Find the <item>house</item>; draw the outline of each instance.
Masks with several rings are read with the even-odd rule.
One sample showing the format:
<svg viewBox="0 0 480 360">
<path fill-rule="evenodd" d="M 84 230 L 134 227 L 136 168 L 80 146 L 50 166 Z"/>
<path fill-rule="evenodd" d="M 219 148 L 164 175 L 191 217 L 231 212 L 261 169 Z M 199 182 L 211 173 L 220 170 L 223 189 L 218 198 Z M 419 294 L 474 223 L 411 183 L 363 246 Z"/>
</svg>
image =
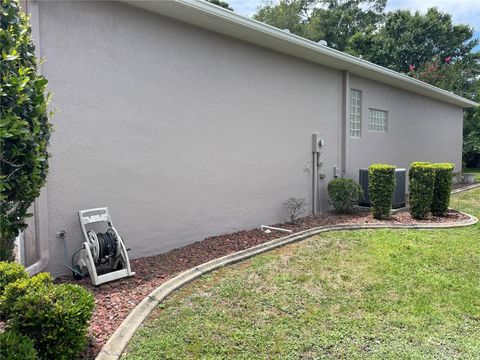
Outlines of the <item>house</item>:
<svg viewBox="0 0 480 360">
<path fill-rule="evenodd" d="M 26 1 L 38 54 L 46 59 L 41 68 L 54 95 L 51 105 L 55 110 L 48 184 L 35 204 L 35 226 L 30 227 L 38 242 L 36 271 L 45 268 L 55 274 L 65 273 L 63 244 L 55 234 L 66 230 L 69 256 L 83 242 L 76 211 L 108 205 L 116 224 L 131 251 L 130 257 L 154 255 L 215 235 L 285 221 L 284 203 L 290 196 L 308 199 L 310 212 L 329 208 L 326 184 L 337 175 L 357 179 L 359 169 L 378 162 L 405 167 L 413 161 L 453 162 L 457 169 L 461 168 L 463 110 L 478 104 L 433 86 L 198 0 L 95 2 L 71 1 Z M 323 140 L 319 161 L 314 161 L 312 134 Z"/>
</svg>

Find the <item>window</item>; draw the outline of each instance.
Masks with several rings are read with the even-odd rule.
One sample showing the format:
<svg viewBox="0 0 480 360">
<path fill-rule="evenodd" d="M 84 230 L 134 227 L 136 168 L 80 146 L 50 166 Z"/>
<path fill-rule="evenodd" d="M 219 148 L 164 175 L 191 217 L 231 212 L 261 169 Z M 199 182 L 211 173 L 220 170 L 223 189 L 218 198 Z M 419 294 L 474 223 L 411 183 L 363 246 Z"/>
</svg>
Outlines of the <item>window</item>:
<svg viewBox="0 0 480 360">
<path fill-rule="evenodd" d="M 387 132 L 388 128 L 388 112 L 386 111 L 374 109 L 369 109 L 369 131 L 376 132 Z"/>
<path fill-rule="evenodd" d="M 361 118 L 362 106 L 361 102 L 362 98 L 362 92 L 358 90 L 351 89 L 350 96 L 350 106 L 349 131 L 350 137 L 354 137 L 357 138 L 361 137 Z"/>
</svg>

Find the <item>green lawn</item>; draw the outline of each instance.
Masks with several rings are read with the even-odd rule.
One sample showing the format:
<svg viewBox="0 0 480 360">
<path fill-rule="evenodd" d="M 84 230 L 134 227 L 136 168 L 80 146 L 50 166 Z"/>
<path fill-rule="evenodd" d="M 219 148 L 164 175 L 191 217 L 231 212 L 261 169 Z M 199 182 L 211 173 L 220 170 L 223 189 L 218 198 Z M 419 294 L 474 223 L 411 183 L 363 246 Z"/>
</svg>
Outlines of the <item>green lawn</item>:
<svg viewBox="0 0 480 360">
<path fill-rule="evenodd" d="M 475 173 L 476 175 L 476 180 L 480 182 L 480 168 L 466 168 L 462 171 L 465 173 Z"/>
<path fill-rule="evenodd" d="M 443 230 L 371 230 L 329 233 L 258 256 L 248 261 L 219 270 L 196 281 L 176 293 L 157 309 L 130 343 L 124 359 L 363 359 L 478 359 L 480 354 L 480 229 L 479 224 L 466 228 Z M 453 196 L 452 206 L 480 216 L 480 188 Z"/>
</svg>

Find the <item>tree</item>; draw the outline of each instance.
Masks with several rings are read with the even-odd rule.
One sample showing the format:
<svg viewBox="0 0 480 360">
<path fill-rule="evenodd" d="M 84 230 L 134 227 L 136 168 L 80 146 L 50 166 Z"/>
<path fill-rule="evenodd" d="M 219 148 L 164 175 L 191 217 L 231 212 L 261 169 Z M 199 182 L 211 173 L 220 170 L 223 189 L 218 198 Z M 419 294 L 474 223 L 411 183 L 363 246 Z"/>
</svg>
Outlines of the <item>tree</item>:
<svg viewBox="0 0 480 360">
<path fill-rule="evenodd" d="M 26 227 L 25 221 L 28 209 L 44 185 L 48 169 L 48 157 L 47 146 L 49 142 L 51 127 L 48 118 L 47 104 L 49 96 L 45 91 L 47 80 L 38 73 L 34 47 L 27 16 L 20 11 L 17 0 L 0 0 L 0 47 L 1 51 L 0 68 L 1 77 L 0 90 L 0 250 L 0 260 L 12 260 L 13 241 L 20 231 Z"/>
<path fill-rule="evenodd" d="M 253 15 L 253 19 L 263 22 L 280 29 L 288 29 L 290 32 L 299 36 L 306 37 L 305 30 L 307 22 L 308 23 L 313 6 L 316 4 L 317 0 L 279 0 L 281 1 L 277 4 L 271 1 L 258 8 L 257 12 Z"/>
<path fill-rule="evenodd" d="M 363 32 L 381 22 L 383 18 L 383 14 L 387 0 L 324 0 L 320 2 L 321 7 L 315 7 L 312 12 L 310 20 L 306 25 L 305 36 L 314 41 L 325 40 L 330 47 L 342 51 L 346 51 L 350 38 L 356 34 Z"/>
<path fill-rule="evenodd" d="M 226 9 L 232 11 L 233 11 L 233 9 L 227 2 L 220 0 L 205 0 L 208 2 Z"/>
<path fill-rule="evenodd" d="M 382 18 L 386 0 L 281 0 L 279 4 L 268 3 L 259 8 L 253 18 L 281 29 L 286 29 L 295 34 L 316 42 L 320 40 L 327 40 L 328 46 L 344 52 L 350 38 L 358 32 L 364 31 L 370 26 L 375 26 Z"/>
<path fill-rule="evenodd" d="M 365 32 L 358 32 L 349 39 L 347 51 L 353 55 L 360 56 L 364 59 L 393 70 L 406 73 L 410 71 L 410 64 L 418 68 L 430 62 L 435 57 L 442 59 L 451 58 L 452 62 L 459 62 L 471 53 L 473 48 L 478 44 L 478 40 L 472 40 L 473 30 L 469 25 L 453 25 L 451 15 L 441 12 L 435 8 L 429 8 L 425 14 L 418 12 L 413 13 L 408 10 L 400 10 L 386 14 L 385 22 L 367 28 Z"/>
</svg>

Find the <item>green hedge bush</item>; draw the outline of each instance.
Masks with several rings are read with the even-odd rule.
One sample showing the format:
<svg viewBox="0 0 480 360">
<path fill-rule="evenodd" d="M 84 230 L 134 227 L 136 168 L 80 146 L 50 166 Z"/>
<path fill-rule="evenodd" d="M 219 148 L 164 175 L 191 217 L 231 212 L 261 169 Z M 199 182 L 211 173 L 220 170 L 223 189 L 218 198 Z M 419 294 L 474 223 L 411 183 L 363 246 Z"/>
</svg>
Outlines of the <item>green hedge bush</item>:
<svg viewBox="0 0 480 360">
<path fill-rule="evenodd" d="M 52 360 L 59 359 L 75 359 L 86 346 L 88 341 L 87 330 L 94 306 L 94 299 L 91 293 L 82 287 L 70 284 L 53 285 L 51 284 L 38 287 L 35 291 L 28 291 L 14 301 L 9 317 L 9 325 L 12 329 L 33 339 L 39 358 Z"/>
<path fill-rule="evenodd" d="M 0 311 L 4 316 L 8 318 L 12 314 L 13 310 L 13 305 L 15 304 L 16 300 L 23 296 L 28 292 L 32 292 L 36 291 L 40 288 L 47 286 L 53 286 L 52 281 L 51 275 L 48 273 L 41 273 L 29 278 L 23 279 L 23 278 L 11 283 L 5 287 L 4 293 L 0 295 Z"/>
<path fill-rule="evenodd" d="M 11 360 L 33 360 L 37 359 L 37 353 L 34 347 L 33 341 L 29 338 L 14 331 L 8 330 L 0 334 L 0 359 Z"/>
<path fill-rule="evenodd" d="M 3 295 L 4 290 L 8 284 L 12 283 L 20 279 L 28 279 L 28 275 L 25 269 L 21 264 L 13 262 L 6 262 L 0 261 L 0 297 L 2 293 Z"/>
<path fill-rule="evenodd" d="M 328 184 L 328 193 L 331 203 L 335 209 L 339 213 L 351 213 L 354 208 L 363 197 L 363 190 L 360 185 L 353 181 L 352 179 L 339 178 L 331 180 Z"/>
<path fill-rule="evenodd" d="M 418 219 L 423 219 L 428 216 L 432 202 L 435 179 L 435 172 L 434 168 L 430 163 L 422 162 L 415 162 L 411 164 L 409 171 L 409 198 L 410 212 L 413 218 Z"/>
<path fill-rule="evenodd" d="M 369 192 L 371 203 L 372 214 L 377 219 L 384 219 L 389 217 L 392 203 L 392 199 L 395 189 L 396 180 L 395 175 L 395 166 L 386 164 L 374 164 L 369 167 Z"/>
<path fill-rule="evenodd" d="M 15 237 L 27 227 L 25 220 L 28 216 L 28 209 L 40 192 L 46 181 L 49 154 L 47 150 L 51 133 L 50 114 L 47 108 L 49 96 L 46 92 L 47 81 L 39 72 L 28 16 L 21 11 L 17 0 L 1 0 L 0 5 L 0 48 L 1 52 L 0 69 L 1 94 L 0 99 L 0 166 L 1 170 L 0 193 L 0 260 L 14 261 L 13 249 Z"/>
<path fill-rule="evenodd" d="M 437 216 L 441 216 L 445 215 L 448 210 L 450 198 L 454 165 L 450 163 L 438 163 L 432 164 L 435 174 L 435 179 L 434 183 L 433 196 L 431 204 L 430 209 L 433 215 Z"/>
</svg>

